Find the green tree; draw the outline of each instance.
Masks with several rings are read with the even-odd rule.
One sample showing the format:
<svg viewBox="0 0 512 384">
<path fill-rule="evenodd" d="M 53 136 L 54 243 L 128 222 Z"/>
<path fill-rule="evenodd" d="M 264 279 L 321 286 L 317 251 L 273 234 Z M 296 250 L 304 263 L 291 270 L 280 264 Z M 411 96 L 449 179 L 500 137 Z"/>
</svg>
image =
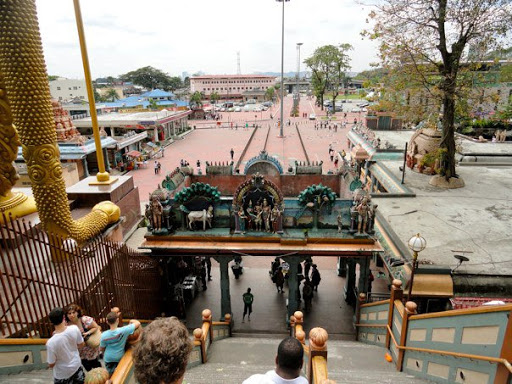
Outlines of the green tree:
<svg viewBox="0 0 512 384">
<path fill-rule="evenodd" d="M 273 87 L 269 87 L 265 92 L 265 99 L 270 101 L 273 100 L 275 93 L 275 88 Z"/>
<path fill-rule="evenodd" d="M 508 104 L 506 105 L 504 109 L 498 112 L 497 117 L 502 120 L 507 121 L 509 124 L 512 123 L 512 96 L 510 96 L 508 100 Z"/>
<path fill-rule="evenodd" d="M 95 102 L 99 103 L 100 102 L 105 102 L 105 101 L 104 97 L 100 95 L 96 88 L 95 87 L 93 91 L 94 97 Z"/>
<path fill-rule="evenodd" d="M 167 91 L 171 91 L 182 86 L 181 79 L 178 77 L 172 77 L 162 71 L 149 66 L 147 66 L 124 74 L 119 77 L 122 81 L 129 81 L 149 89 L 154 89 L 159 88 Z"/>
<path fill-rule="evenodd" d="M 212 92 L 210 95 L 210 99 L 212 102 L 212 103 L 216 104 L 216 103 L 220 98 L 219 94 L 216 92 Z"/>
<path fill-rule="evenodd" d="M 509 0 L 416 0 L 412 3 L 408 0 L 384 0 L 374 5 L 376 9 L 369 14 L 374 23 L 373 31 L 364 33 L 372 39 L 378 39 L 380 43 L 380 56 L 384 67 L 395 71 L 408 72 L 414 75 L 415 81 L 422 85 L 432 98 L 437 98 L 442 108 L 442 138 L 441 147 L 446 149 L 441 166 L 440 173 L 448 180 L 453 177 L 457 177 L 455 170 L 455 147 L 454 128 L 457 96 L 460 89 L 463 72 L 473 69 L 470 63 L 480 63 L 490 51 L 497 51 L 509 32 L 512 21 L 512 13 Z"/>
<path fill-rule="evenodd" d="M 335 105 L 336 98 L 340 93 L 341 88 L 346 86 L 347 83 L 346 70 L 350 68 L 350 58 L 346 52 L 354 48 L 349 44 L 341 44 L 337 46 L 328 45 L 317 48 L 311 57 L 307 58 L 304 62 L 311 69 L 312 73 L 313 88 L 317 98 L 320 97 L 320 101 L 323 109 L 323 101 L 326 91 L 329 90 L 332 94 L 333 105 Z"/>
<path fill-rule="evenodd" d="M 158 110 L 158 105 L 155 99 L 149 99 L 149 108 L 152 110 Z"/>
<path fill-rule="evenodd" d="M 52 75 L 48 75 L 48 80 L 51 81 L 57 80 L 59 77 L 60 76 Z"/>
<path fill-rule="evenodd" d="M 194 106 L 200 107 L 203 105 L 202 100 L 202 95 L 200 92 L 196 91 L 190 97 L 190 104 Z"/>
<path fill-rule="evenodd" d="M 118 99 L 118 95 L 116 91 L 112 88 L 109 88 L 104 94 L 103 98 L 106 100 L 113 102 Z"/>
</svg>

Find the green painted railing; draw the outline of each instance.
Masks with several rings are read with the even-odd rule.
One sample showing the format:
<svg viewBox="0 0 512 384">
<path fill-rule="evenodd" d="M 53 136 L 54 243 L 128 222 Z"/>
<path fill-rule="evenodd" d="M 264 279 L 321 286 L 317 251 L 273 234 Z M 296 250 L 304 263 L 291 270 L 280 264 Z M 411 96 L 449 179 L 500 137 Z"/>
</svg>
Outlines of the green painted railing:
<svg viewBox="0 0 512 384">
<path fill-rule="evenodd" d="M 357 322 L 357 339 L 362 342 L 382 345 L 382 340 L 385 336 L 384 346 L 389 349 L 391 359 L 395 362 L 397 369 L 412 375 L 439 383 L 510 384 L 512 379 L 512 305 L 489 306 L 417 315 L 415 303 L 410 301 L 402 305 L 403 293 L 400 280 L 394 280 L 390 300 L 360 305 Z"/>
</svg>

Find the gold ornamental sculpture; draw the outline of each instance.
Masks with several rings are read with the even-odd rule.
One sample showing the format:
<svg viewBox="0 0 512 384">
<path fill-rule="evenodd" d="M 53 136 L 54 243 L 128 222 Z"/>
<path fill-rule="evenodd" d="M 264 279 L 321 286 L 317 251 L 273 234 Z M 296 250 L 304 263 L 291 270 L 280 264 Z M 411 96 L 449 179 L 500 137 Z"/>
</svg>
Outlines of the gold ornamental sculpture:
<svg viewBox="0 0 512 384">
<path fill-rule="evenodd" d="M 12 123 L 12 117 L 1 72 L 0 73 L 0 224 L 4 224 L 4 216 L 7 221 L 13 218 L 25 216 L 37 210 L 34 199 L 20 192 L 12 192 L 12 189 L 19 177 L 12 163 L 16 160 L 20 143 L 17 133 Z"/>
<path fill-rule="evenodd" d="M 41 222 L 45 230 L 65 238 L 70 237 L 81 243 L 102 231 L 108 224 L 116 222 L 120 215 L 119 207 L 108 201 L 97 204 L 90 213 L 78 220 L 72 219 L 65 188 L 55 127 L 48 81 L 37 17 L 35 0 L 0 0 L 0 71 L 3 75 L 8 98 L 11 104 L 13 122 L 18 131 L 22 147 L 23 156 L 25 160 Z M 0 163 L 12 162 L 8 159 L 0 158 Z"/>
</svg>

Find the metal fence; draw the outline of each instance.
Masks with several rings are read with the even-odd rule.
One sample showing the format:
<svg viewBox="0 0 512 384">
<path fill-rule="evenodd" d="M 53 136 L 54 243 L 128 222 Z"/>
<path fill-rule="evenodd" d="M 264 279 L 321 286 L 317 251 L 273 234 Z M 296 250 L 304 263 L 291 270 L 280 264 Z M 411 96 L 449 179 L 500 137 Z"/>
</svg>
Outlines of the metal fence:
<svg viewBox="0 0 512 384">
<path fill-rule="evenodd" d="M 51 235 L 23 220 L 16 220 L 0 226 L 0 331 L 2 337 L 50 337 L 53 329 L 48 319 L 49 312 L 56 306 L 64 307 L 75 302 L 84 309 L 84 314 L 94 317 L 99 324 L 105 326 L 103 320 L 113 306 L 121 307 L 124 318 L 152 319 L 161 313 L 160 272 L 157 260 L 129 249 L 126 245 L 109 241 L 99 236 L 81 247 L 71 240 L 67 240 Z M 60 262 L 51 262 L 56 259 L 64 260 Z M 4 223 L 8 222 L 4 216 Z"/>
</svg>

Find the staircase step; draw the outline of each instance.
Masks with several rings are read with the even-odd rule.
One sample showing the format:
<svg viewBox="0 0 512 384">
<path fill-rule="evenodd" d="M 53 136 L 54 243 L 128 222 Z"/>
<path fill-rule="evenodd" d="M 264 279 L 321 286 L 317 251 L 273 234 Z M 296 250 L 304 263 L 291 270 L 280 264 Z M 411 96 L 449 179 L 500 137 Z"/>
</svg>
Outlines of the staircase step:
<svg viewBox="0 0 512 384">
<path fill-rule="evenodd" d="M 43 370 L 37 370 L 26 372 L 20 374 L 6 375 L 0 375 L 0 383 L 27 384 L 44 384 L 53 383 L 53 374 L 51 369 L 47 369 Z"/>
</svg>

